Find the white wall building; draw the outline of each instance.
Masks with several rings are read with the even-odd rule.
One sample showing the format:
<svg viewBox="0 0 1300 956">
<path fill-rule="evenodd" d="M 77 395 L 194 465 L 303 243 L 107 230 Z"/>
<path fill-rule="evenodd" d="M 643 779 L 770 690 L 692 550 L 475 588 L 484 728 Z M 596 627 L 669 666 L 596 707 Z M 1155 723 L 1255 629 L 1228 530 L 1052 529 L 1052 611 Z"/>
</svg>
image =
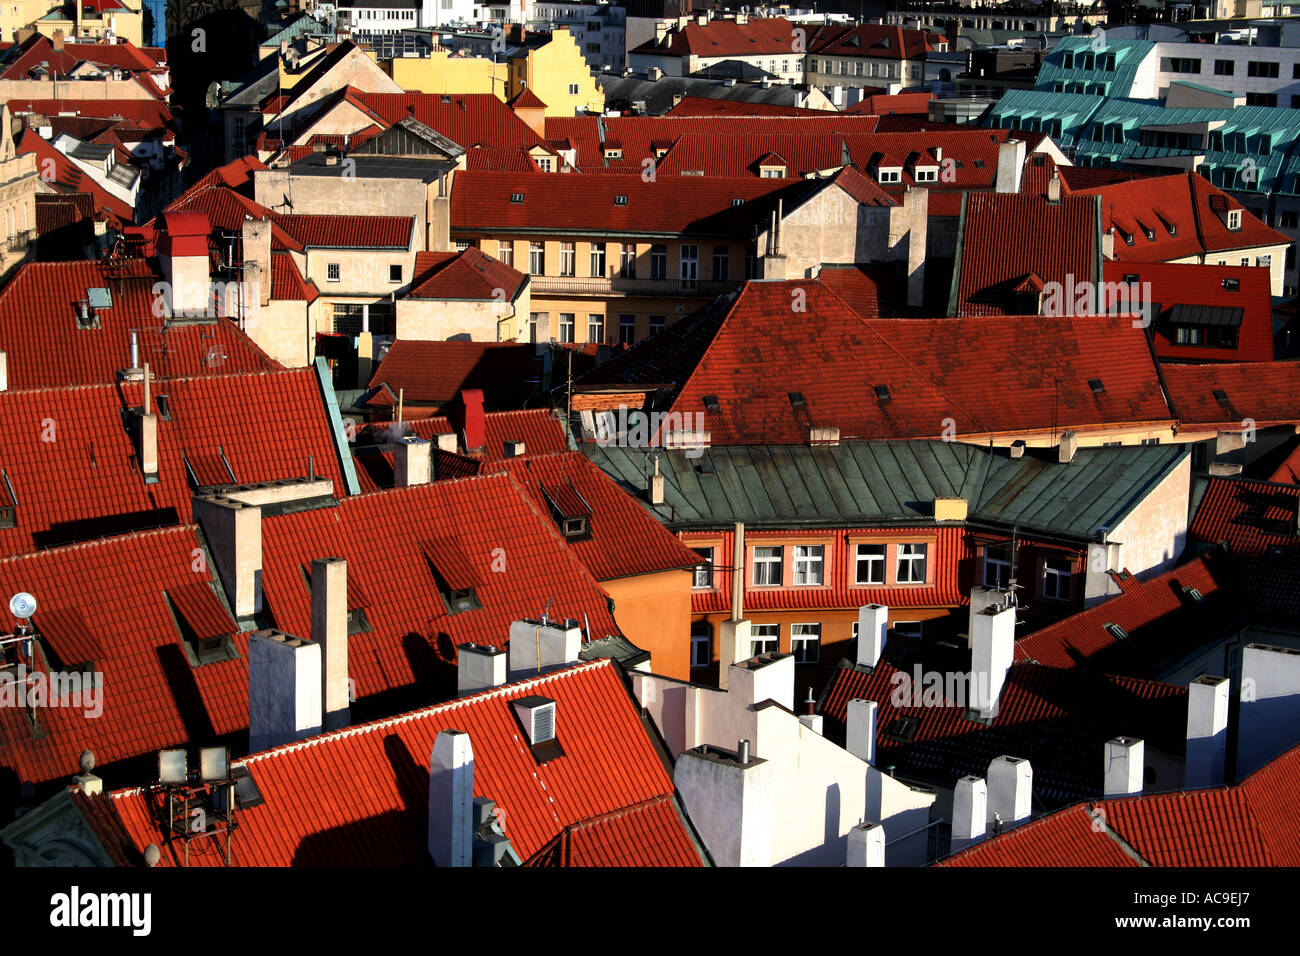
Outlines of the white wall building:
<svg viewBox="0 0 1300 956">
<path fill-rule="evenodd" d="M 626 9 L 606 3 L 566 3 L 559 0 L 547 0 L 530 5 L 531 19 L 545 22 L 554 27 L 567 27 L 592 70 L 599 71 L 605 68 L 622 69 L 626 59 Z"/>
</svg>

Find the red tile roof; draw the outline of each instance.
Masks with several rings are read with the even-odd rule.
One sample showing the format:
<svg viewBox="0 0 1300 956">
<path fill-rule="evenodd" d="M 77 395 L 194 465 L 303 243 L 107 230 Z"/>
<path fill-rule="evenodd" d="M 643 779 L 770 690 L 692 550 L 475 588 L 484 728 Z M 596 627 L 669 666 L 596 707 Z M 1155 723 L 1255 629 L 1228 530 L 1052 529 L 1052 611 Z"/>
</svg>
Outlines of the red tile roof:
<svg viewBox="0 0 1300 956">
<path fill-rule="evenodd" d="M 305 247 L 408 249 L 417 223 L 413 217 L 395 216 L 289 214 L 272 213 L 273 222 Z"/>
<path fill-rule="evenodd" d="M 766 218 L 782 195 L 788 203 L 809 188 L 807 182 L 776 179 L 731 179 L 662 176 L 648 183 L 639 175 L 576 176 L 539 173 L 525 176 L 505 172 L 465 171 L 457 175 L 452 189 L 451 228 L 463 234 L 489 232 L 502 229 L 562 233 L 573 230 L 594 230 L 631 234 L 731 236 Z M 523 202 L 512 202 L 512 195 L 523 194 Z"/>
<path fill-rule="evenodd" d="M 1038 308 L 1037 301 L 1027 303 L 1012 290 L 1030 274 L 1037 275 L 1042 281 L 1066 284 L 1068 275 L 1075 284 L 1095 283 L 1100 275 L 1100 253 L 1096 199 L 1068 196 L 1056 205 L 1035 194 L 968 193 L 964 204 L 950 311 L 958 315 L 1022 314 Z"/>
<path fill-rule="evenodd" d="M 1258 428 L 1279 424 L 1300 424 L 1300 362 L 1256 362 L 1206 365 L 1166 365 L 1162 370 L 1169 394 L 1170 402 L 1181 424 L 1240 431 L 1247 427 L 1247 418 Z"/>
<path fill-rule="evenodd" d="M 1268 480 L 1271 482 L 1287 484 L 1300 484 L 1300 443 L 1277 468 Z"/>
<path fill-rule="evenodd" d="M 234 863 L 243 866 L 336 865 L 428 866 L 426 813 L 430 754 L 439 731 L 455 729 L 468 734 L 474 754 L 474 794 L 496 801 L 505 834 L 526 862 L 558 838 L 567 835 L 566 861 L 575 865 L 699 865 L 702 859 L 684 822 L 675 813 L 672 784 L 611 661 L 599 661 L 404 715 L 274 749 L 244 761 L 266 802 L 239 812 L 239 835 L 233 842 Z M 150 842 L 164 846 L 161 866 L 181 866 L 183 847 L 163 841 L 154 819 L 158 792 L 133 790 L 92 797 L 76 796 L 79 807 L 110 803 L 87 814 L 99 835 L 119 858 L 136 860 Z M 557 701 L 557 736 L 565 753 L 540 765 L 521 742 L 510 701 L 538 693 Z M 218 841 L 210 839 L 191 843 L 189 865 L 222 866 Z M 311 788 L 313 813 L 302 813 L 302 794 Z"/>
<path fill-rule="evenodd" d="M 1103 794 L 1104 742 L 1120 735 L 1143 738 L 1147 747 L 1180 757 L 1185 746 L 1187 688 L 1183 686 L 1021 663 L 1014 664 L 1008 672 L 996 715 L 988 725 L 968 719 L 966 701 L 960 707 L 946 699 L 943 705 L 896 707 L 893 698 L 899 687 L 895 673 L 914 677 L 915 670 L 969 674 L 969 652 L 951 650 L 944 666 L 935 666 L 942 648 L 929 648 L 899 664 L 905 647 L 922 648 L 896 638 L 887 644 L 883 660 L 869 673 L 847 664 L 836 670 L 825 693 L 821 711 L 842 735 L 849 699 L 864 699 L 877 701 L 877 766 L 895 765 L 902 774 L 951 785 L 963 775 L 985 776 L 990 761 L 1001 755 L 1031 759 L 1035 800 L 1048 807 Z M 913 717 L 916 730 L 907 743 L 897 740 L 896 719 Z"/>
<path fill-rule="evenodd" d="M 406 298 L 446 300 L 498 300 L 504 304 L 513 300 L 528 279 L 526 275 L 471 246 L 460 252 L 418 252 L 416 256 L 414 276 Z"/>
<path fill-rule="evenodd" d="M 529 88 L 525 87 L 521 92 L 511 99 L 507 101 L 507 105 L 513 109 L 517 110 L 522 109 L 546 109 L 546 104 Z"/>
<path fill-rule="evenodd" d="M 1138 297 L 1144 305 L 1158 306 L 1162 315 L 1151 315 L 1156 354 L 1161 360 L 1270 362 L 1274 357 L 1271 285 L 1268 268 L 1184 263 L 1140 263 L 1106 260 L 1103 264 L 1103 280 L 1108 283 L 1122 283 L 1127 276 L 1137 275 L 1139 283 L 1150 283 L 1149 296 L 1144 285 Z M 1167 310 L 1180 305 L 1194 307 L 1212 307 L 1242 310 L 1236 349 L 1178 344 Z"/>
<path fill-rule="evenodd" d="M 137 128 L 150 130 L 161 128 L 175 131 L 176 125 L 168 103 L 158 99 L 32 99 L 19 97 L 7 100 L 11 115 L 22 115 L 32 113 L 55 117 L 64 114 L 105 119 L 128 120 Z M 153 87 L 152 82 L 146 81 L 146 87 Z"/>
<path fill-rule="evenodd" d="M 952 319 L 864 319 L 818 280 L 747 283 L 698 363 L 668 372 L 683 381 L 671 410 L 704 414 L 713 443 L 807 442 L 810 426 L 839 427 L 842 439 L 940 438 L 947 418 L 961 435 L 1005 434 L 1039 429 L 1094 428 L 1126 422 L 1169 422 L 1172 417 L 1163 399 L 1154 362 L 1143 331 L 1125 317 L 1055 318 L 1035 315 Z M 790 392 L 802 392 L 806 407 L 796 410 L 787 398 Z M 795 291 L 802 290 L 807 311 L 792 312 Z M 748 374 L 756 365 L 779 372 L 777 378 Z M 720 412 L 708 412 L 703 397 L 717 396 Z M 1104 355 L 1091 347 L 1099 338 L 1110 343 Z M 1094 393 L 1089 380 L 1101 379 L 1105 390 Z M 876 387 L 888 388 L 888 399 L 877 397 Z M 653 352 L 653 339 L 638 348 Z"/>
<path fill-rule="evenodd" d="M 722 114 L 748 116 L 789 116 L 814 115 L 824 111 L 760 102 L 750 102 L 706 97 L 684 96 L 664 115 L 673 116 L 706 116 Z"/>
<path fill-rule="evenodd" d="M 582 454 L 575 452 L 537 456 L 530 455 L 504 461 L 497 466 L 509 472 L 532 497 L 541 513 L 551 516 L 552 512 L 547 500 L 547 490 L 567 487 L 575 491 L 590 510 L 590 539 L 569 541 L 568 545 L 598 581 L 602 581 L 691 567 L 699 563 L 699 556 L 683 544 Z"/>
<path fill-rule="evenodd" d="M 1208 544 L 1225 541 L 1233 555 L 1255 557 L 1274 547 L 1290 550 L 1300 548 L 1300 541 L 1296 536 L 1296 517 L 1300 502 L 1300 487 L 1245 479 L 1211 477 L 1208 482 L 1188 532 L 1190 539 Z"/>
<path fill-rule="evenodd" d="M 866 96 L 855 105 L 844 110 L 845 113 L 883 116 L 894 114 L 927 116 L 930 101 L 936 98 L 935 94 L 927 91 L 918 93 L 874 94 Z"/>
<path fill-rule="evenodd" d="M 1139 864 L 1126 853 L 1127 864 L 1115 856 L 1120 847 L 1112 832 L 1149 866 L 1300 866 L 1300 748 L 1293 748 L 1234 786 L 1195 791 L 1150 794 L 1132 798 L 1105 800 L 1069 808 L 1025 824 L 945 860 L 941 866 L 1106 866 Z"/>
<path fill-rule="evenodd" d="M 353 99 L 381 120 L 386 128 L 410 116 L 468 150 L 477 145 L 504 148 L 531 147 L 541 139 L 513 110 L 494 94 L 453 94 L 443 103 L 443 95 L 418 92 L 390 93 L 374 93 L 350 91 Z"/>
<path fill-rule="evenodd" d="M 874 59 L 924 59 L 927 52 L 947 50 L 947 41 L 942 35 L 891 25 L 865 23 L 847 26 L 827 24 L 818 27 L 807 40 L 807 53 L 847 57 L 859 56 Z"/>
<path fill-rule="evenodd" d="M 35 197 L 35 217 L 38 236 L 43 237 L 51 236 L 60 230 L 82 223 L 93 223 L 95 216 L 94 198 L 88 193 L 54 194 L 44 194 L 38 193 Z"/>
<path fill-rule="evenodd" d="M 1221 553 L 1212 552 L 1144 582 L 1112 573 L 1122 593 L 1016 641 L 1014 659 L 1063 668 L 1081 666 L 1113 673 L 1152 672 L 1161 661 L 1191 653 L 1212 639 L 1238 629 L 1241 597 L 1233 580 L 1233 569 Z M 1116 624 L 1128 637 L 1120 639 L 1106 628 Z M 1184 592 L 1195 588 L 1204 600 L 1199 602 Z"/>
<path fill-rule="evenodd" d="M 905 303 L 896 302 L 897 280 L 890 269 L 875 266 L 829 267 L 823 266 L 818 277 L 822 284 L 837 295 L 859 315 L 865 318 L 876 318 L 882 315 L 897 315 Z"/>
<path fill-rule="evenodd" d="M 19 155 L 30 153 L 35 155 L 37 168 L 40 172 L 44 181 L 64 193 L 86 193 L 92 196 L 97 208 L 123 223 L 130 223 L 135 218 L 132 207 L 109 193 L 66 156 L 37 134 L 31 127 L 25 129 L 16 149 Z"/>
<path fill-rule="evenodd" d="M 783 18 L 751 18 L 744 24 L 739 24 L 734 20 L 712 20 L 703 26 L 692 20 L 682 30 L 672 30 L 661 44 L 651 39 L 628 53 L 665 56 L 728 57 L 762 55 L 791 55 L 794 49 L 795 27 L 790 21 Z"/>
<path fill-rule="evenodd" d="M 253 174 L 258 171 L 269 168 L 253 154 L 236 159 L 209 172 L 199 179 L 170 205 L 175 205 L 192 193 L 201 191 L 213 186 L 223 186 L 237 191 L 252 200 L 253 183 Z"/>
<path fill-rule="evenodd" d="M 292 256 L 286 252 L 276 252 L 271 256 L 272 274 L 271 299 L 279 301 L 303 301 L 309 304 L 315 301 L 319 296 L 319 290 L 313 281 L 306 280 Z"/>
<path fill-rule="evenodd" d="M 81 750 L 92 749 L 101 768 L 169 746 L 212 743 L 247 726 L 247 637 L 237 632 L 228 616 L 203 628 L 212 634 L 231 633 L 240 659 L 190 667 L 166 599 L 204 588 L 212 605 L 218 599 L 209 565 L 194 558 L 203 546 L 192 525 L 179 526 L 0 559 L 0 580 L 10 593 L 25 589 L 39 598 L 34 627 L 60 643 L 67 620 L 75 615 L 100 649 L 89 662 L 104 675 L 104 708 L 100 717 L 86 717 L 83 709 L 47 707 L 38 714 L 44 737 L 36 738 L 19 708 L 0 708 L 0 764 L 13 770 L 21 781 L 50 782 L 76 773 Z M 5 609 L 1 618 L 7 632 L 16 624 Z"/>
<path fill-rule="evenodd" d="M 102 535 L 180 523 L 192 514 L 192 490 L 186 462 L 204 479 L 222 483 L 248 483 L 306 476 L 311 455 L 317 476 L 333 480 L 335 495 L 346 494 L 332 432 L 313 367 L 287 371 L 166 380 L 153 384 L 154 406 L 165 394 L 171 418 L 158 421 L 159 482 L 147 485 L 137 467 L 134 442 L 124 423 L 128 409 L 142 404 L 141 385 L 134 383 L 0 393 L 0 420 L 8 440 L 0 464 L 17 500 L 17 527 L 0 530 L 0 554 L 14 554 Z M 251 407 L 263 410 L 254 425 L 247 418 Z M 233 482 L 221 461 L 222 453 L 235 473 Z"/>
<path fill-rule="evenodd" d="M 140 48 L 127 41 L 119 43 L 67 43 L 59 50 L 54 49 L 52 41 L 44 35 L 36 34 L 10 51 L 0 78 L 6 80 L 29 80 L 31 71 L 43 67 L 52 74 L 67 77 L 79 63 L 90 63 L 103 68 L 115 68 L 135 74 L 146 73 L 166 67 L 166 51 L 159 48 Z"/>
<path fill-rule="evenodd" d="M 517 407 L 523 397 L 535 390 L 535 384 L 528 384 L 529 379 L 536 380 L 539 370 L 534 346 L 526 344 L 455 341 L 441 342 L 397 339 L 370 379 L 369 388 L 374 389 L 386 383 L 395 398 L 400 387 L 404 388 L 406 403 L 440 405 L 454 401 L 465 388 L 481 388 L 487 391 L 489 408 Z"/>
</svg>

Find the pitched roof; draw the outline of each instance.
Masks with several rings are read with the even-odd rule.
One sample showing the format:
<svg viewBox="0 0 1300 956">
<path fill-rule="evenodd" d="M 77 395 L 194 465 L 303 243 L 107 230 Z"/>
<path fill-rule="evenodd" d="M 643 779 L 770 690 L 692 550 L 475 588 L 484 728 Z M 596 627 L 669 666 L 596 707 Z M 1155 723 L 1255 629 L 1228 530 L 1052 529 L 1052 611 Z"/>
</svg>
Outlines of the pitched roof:
<svg viewBox="0 0 1300 956">
<path fill-rule="evenodd" d="M 1169 422 L 1173 416 L 1166 406 L 1145 334 L 1126 317 L 1003 316 L 944 319 L 865 319 L 818 280 L 747 282 L 697 364 L 669 372 L 680 385 L 670 410 L 684 414 L 702 412 L 713 444 L 808 441 L 810 426 L 839 427 L 841 439 L 939 438 L 948 419 L 958 435 L 1007 434 L 1033 430 L 1091 428 L 1130 422 Z M 1110 343 L 1104 355 L 1091 347 L 1098 339 Z M 717 397 L 718 412 L 709 411 L 704 397 Z M 595 375 L 606 381 L 618 371 L 601 369 Z M 638 349 L 631 350 L 619 367 L 632 363 Z M 804 396 L 801 407 L 789 400 L 791 392 Z M 1095 378 L 1105 385 L 1099 393 L 1088 383 Z M 793 301 L 802 301 L 806 311 L 791 311 Z M 654 353 L 654 338 L 638 348 Z"/>
<path fill-rule="evenodd" d="M 352 98 L 383 120 L 383 125 L 390 126 L 409 116 L 468 150 L 477 145 L 505 148 L 529 147 L 537 143 L 540 138 L 510 107 L 493 93 L 444 95 L 409 91 L 400 93 L 372 93 L 353 90 Z"/>
<path fill-rule="evenodd" d="M 528 279 L 526 275 L 471 246 L 461 252 L 417 252 L 413 279 L 405 298 L 445 300 L 482 300 L 511 302 Z"/>
<path fill-rule="evenodd" d="M 828 24 L 819 26 L 807 40 L 808 53 L 845 57 L 860 56 L 875 59 L 924 59 L 926 53 L 939 48 L 946 48 L 946 40 L 922 30 L 906 29 L 893 25 L 863 23 L 854 25 Z"/>
<path fill-rule="evenodd" d="M 1151 315 L 1156 353 L 1161 360 L 1270 362 L 1274 354 L 1270 272 L 1268 268 L 1185 263 L 1140 263 L 1106 260 L 1103 264 L 1103 280 L 1108 283 L 1125 282 L 1127 277 L 1136 276 L 1139 287 L 1137 298 L 1141 304 L 1160 311 Z M 1236 331 L 1236 348 L 1222 348 L 1204 345 L 1182 345 L 1177 342 L 1176 326 L 1199 323 L 1228 322 Z"/>
<path fill-rule="evenodd" d="M 332 479 L 336 496 L 347 492 L 334 444 L 334 435 L 314 367 L 283 371 L 170 379 L 153 384 L 154 409 L 159 412 L 165 395 L 167 414 L 158 418 L 158 483 L 146 483 L 138 467 L 129 409 L 142 405 L 142 387 L 138 383 L 0 392 L 0 420 L 9 439 L 0 457 L 0 468 L 17 501 L 16 527 L 0 529 L 0 553 L 13 554 L 114 533 L 177 524 L 191 514 L 194 485 L 243 484 L 307 475 L 309 456 L 319 477 Z M 262 410 L 254 424 L 247 417 L 252 407 Z"/>
<path fill-rule="evenodd" d="M 134 216 L 132 207 L 107 191 L 63 153 L 56 149 L 33 129 L 28 126 L 17 145 L 18 155 L 30 153 L 35 154 L 37 167 L 44 173 L 52 170 L 52 177 L 42 176 L 47 183 L 65 193 L 87 193 L 93 197 L 97 207 L 124 223 L 132 223 Z"/>
<path fill-rule="evenodd" d="M 1300 485 L 1300 444 L 1297 444 L 1287 457 L 1280 463 L 1268 480 L 1277 483 Z"/>
<path fill-rule="evenodd" d="M 386 383 L 395 398 L 399 388 L 405 388 L 405 399 L 407 403 L 440 405 L 454 401 L 464 389 L 484 389 L 487 399 L 487 407 L 495 409 L 516 407 L 536 389 L 535 381 L 539 372 L 535 347 L 527 344 L 456 341 L 426 341 L 397 339 L 370 379 L 369 388 L 374 389 Z"/>
<path fill-rule="evenodd" d="M 150 362 L 152 374 L 163 379 L 219 373 L 274 370 L 281 368 L 228 319 L 194 323 L 169 322 L 157 316 L 155 285 L 164 279 L 148 262 L 133 259 L 119 265 L 84 260 L 65 262 L 26 263 L 0 293 L 0 350 L 7 354 L 9 388 L 18 389 L 116 382 L 119 371 L 129 366 L 131 332 L 137 330 L 141 362 Z M 108 307 L 98 307 L 98 328 L 79 328 L 77 306 L 94 289 L 107 290 Z"/>
<path fill-rule="evenodd" d="M 701 865 L 703 857 L 675 806 L 672 781 L 647 735 L 612 662 L 601 660 L 375 723 L 363 725 L 271 750 L 236 764 L 248 768 L 266 802 L 239 811 L 239 839 L 233 841 L 234 863 L 245 866 L 332 865 L 427 866 L 429 756 L 439 731 L 455 729 L 469 735 L 474 755 L 474 794 L 495 801 L 510 845 L 528 861 L 559 837 L 567 843 L 561 862 L 573 865 Z M 159 792 L 133 790 L 92 797 L 77 795 L 78 805 L 110 804 L 86 814 L 97 834 L 119 858 L 137 859 L 149 842 L 164 846 L 161 866 L 181 865 L 179 844 L 164 841 L 154 821 Z M 557 702 L 557 736 L 565 753 L 540 765 L 520 740 L 511 702 L 538 693 Z M 191 843 L 189 865 L 223 865 L 217 840 Z M 313 813 L 301 812 L 302 793 L 311 788 Z M 359 773 L 372 781 L 371 786 L 356 788 Z"/>
<path fill-rule="evenodd" d="M 522 91 L 511 99 L 507 101 L 507 106 L 515 110 L 524 109 L 545 109 L 546 105 L 532 90 L 531 88 L 525 87 Z"/>
<path fill-rule="evenodd" d="M 47 98 L 35 99 L 18 97 L 7 101 L 11 114 L 20 115 L 32 113 L 55 118 L 61 114 L 104 119 L 129 120 L 136 128 L 149 130 L 163 128 L 174 131 L 176 127 L 169 105 L 160 99 L 101 99 Z M 154 85 L 146 81 L 148 86 Z"/>
<path fill-rule="evenodd" d="M 1115 674 L 1150 676 L 1203 647 L 1209 641 L 1239 629 L 1243 596 L 1235 582 L 1235 566 L 1220 552 L 1211 552 L 1144 582 L 1123 573 L 1110 573 L 1122 593 L 1016 641 L 1014 659 L 1063 668 L 1080 667 Z M 1123 638 L 1111 630 L 1120 627 Z M 1200 597 L 1188 593 L 1194 589 Z"/>
<path fill-rule="evenodd" d="M 1297 511 L 1300 507 L 1300 487 L 1238 478 L 1210 477 L 1188 531 L 1190 539 L 1210 544 L 1224 541 L 1235 556 L 1256 557 L 1273 548 L 1292 550 L 1300 548 L 1300 541 L 1297 537 Z"/>
<path fill-rule="evenodd" d="M 1022 313 L 1038 307 L 1037 300 L 1027 304 L 1013 291 L 1031 272 L 1045 282 L 1066 283 L 1069 276 L 1074 283 L 1093 283 L 1099 278 L 1101 261 L 1096 199 L 1067 196 L 1054 205 L 1038 195 L 995 193 L 967 193 L 964 204 L 949 312 L 958 315 L 989 315 Z"/>
<path fill-rule="evenodd" d="M 752 18 L 742 25 L 733 20 L 712 20 L 703 26 L 692 20 L 681 29 L 669 31 L 663 44 L 651 39 L 628 53 L 680 57 L 691 56 L 712 58 L 776 54 L 792 55 L 792 41 L 795 36 L 793 23 L 783 18 Z"/>
<path fill-rule="evenodd" d="M 400 216 L 293 214 L 272 213 L 273 222 L 305 247 L 379 249 L 407 249 L 417 225 L 414 217 Z"/>
<path fill-rule="evenodd" d="M 1279 424 L 1300 424 L 1300 362 L 1243 362 L 1237 363 L 1198 365 L 1167 365 L 1162 369 L 1172 408 L 1181 424 L 1241 431 L 1248 420 L 1258 428 Z"/>
<path fill-rule="evenodd" d="M 1097 801 L 1069 808 L 1028 823 L 980 843 L 944 861 L 941 866 L 1093 866 L 1142 865 L 1127 853 L 1120 860 L 1118 836 L 1141 861 L 1151 866 L 1300 866 L 1300 748 L 1291 749 L 1234 786 L 1194 791 L 1149 794 L 1131 798 Z"/>
<path fill-rule="evenodd" d="M 870 672 L 844 661 L 834 673 L 819 708 L 842 739 L 849 699 L 877 701 L 877 766 L 894 765 L 903 775 L 950 785 L 964 775 L 984 776 L 992 759 L 1004 755 L 1030 759 L 1037 805 L 1050 807 L 1103 794 L 1104 743 L 1118 735 L 1145 739 L 1147 747 L 1178 756 L 1185 747 L 1187 687 L 1025 663 L 1014 663 L 1007 674 L 996 716 L 987 724 L 968 719 L 965 700 L 960 707 L 946 697 L 942 705 L 912 706 L 911 695 L 897 695 L 901 674 L 912 680 L 916 671 L 954 674 L 964 685 L 970 670 L 969 652 L 931 648 L 896 638 L 887 643 L 882 661 Z M 910 718 L 905 742 L 902 738 L 901 718 Z M 896 706 L 895 696 L 901 696 L 909 706 Z"/>
</svg>

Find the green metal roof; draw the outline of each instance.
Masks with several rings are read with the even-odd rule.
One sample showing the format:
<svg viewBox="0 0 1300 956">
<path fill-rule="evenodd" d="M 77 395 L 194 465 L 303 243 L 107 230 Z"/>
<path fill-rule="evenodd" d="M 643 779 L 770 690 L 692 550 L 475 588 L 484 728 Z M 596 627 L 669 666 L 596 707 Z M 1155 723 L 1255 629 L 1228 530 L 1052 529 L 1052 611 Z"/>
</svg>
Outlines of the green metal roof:
<svg viewBox="0 0 1300 956">
<path fill-rule="evenodd" d="M 1121 96 L 1132 95 L 1137 73 L 1142 62 L 1155 51 L 1155 43 L 1147 40 L 1117 40 L 1100 37 L 1101 49 L 1096 51 L 1092 46 L 1099 40 L 1090 36 L 1063 38 L 1043 60 L 1035 85 L 1035 89 L 1052 91 L 1057 83 L 1109 84 L 1110 95 Z M 1109 70 L 1104 68 L 1108 58 L 1114 56 L 1115 69 Z M 1064 66 L 1067 59 L 1071 62 L 1071 67 Z M 1085 63 L 1092 63 L 1092 68 L 1085 68 Z"/>
<path fill-rule="evenodd" d="M 868 441 L 823 445 L 715 445 L 693 459 L 682 451 L 583 444 L 582 450 L 601 469 L 640 500 L 656 456 L 665 479 L 665 504 L 644 507 L 672 529 L 726 527 L 739 520 L 753 527 L 868 527 L 933 523 L 933 499 L 961 496 L 968 501 L 968 521 L 1075 540 L 1093 540 L 1100 528 L 1114 528 L 1189 452 L 1181 445 L 1079 448 L 1072 463 L 1058 464 L 1055 449 L 1029 449 L 1017 460 L 1007 450 L 945 441 Z"/>
</svg>

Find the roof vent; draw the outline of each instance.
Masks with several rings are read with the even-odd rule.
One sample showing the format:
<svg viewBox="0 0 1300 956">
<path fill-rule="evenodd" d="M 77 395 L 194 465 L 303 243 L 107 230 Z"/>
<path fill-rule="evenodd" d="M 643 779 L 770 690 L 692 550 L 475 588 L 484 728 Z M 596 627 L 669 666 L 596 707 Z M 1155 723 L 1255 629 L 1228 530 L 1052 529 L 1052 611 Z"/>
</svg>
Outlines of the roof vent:
<svg viewBox="0 0 1300 956">
<path fill-rule="evenodd" d="M 516 715 L 519 720 L 528 739 L 529 744 L 537 753 L 537 748 L 550 745 L 547 749 L 555 749 L 560 756 L 556 739 L 557 704 L 554 700 L 536 695 L 531 695 L 511 702 Z"/>
<path fill-rule="evenodd" d="M 802 408 L 806 406 L 806 400 L 804 396 L 801 392 L 789 392 L 788 397 L 790 403 L 793 408 Z"/>
<path fill-rule="evenodd" d="M 1108 622 L 1104 627 L 1110 634 L 1118 640 L 1127 640 L 1129 637 L 1128 633 L 1120 625 Z"/>
<path fill-rule="evenodd" d="M 1212 393 L 1214 398 L 1220 403 L 1225 405 L 1228 404 L 1228 396 L 1224 390 L 1216 388 Z"/>
<path fill-rule="evenodd" d="M 716 413 L 720 412 L 720 405 L 717 395 L 705 395 L 702 400 L 706 410 L 711 413 Z"/>
</svg>

